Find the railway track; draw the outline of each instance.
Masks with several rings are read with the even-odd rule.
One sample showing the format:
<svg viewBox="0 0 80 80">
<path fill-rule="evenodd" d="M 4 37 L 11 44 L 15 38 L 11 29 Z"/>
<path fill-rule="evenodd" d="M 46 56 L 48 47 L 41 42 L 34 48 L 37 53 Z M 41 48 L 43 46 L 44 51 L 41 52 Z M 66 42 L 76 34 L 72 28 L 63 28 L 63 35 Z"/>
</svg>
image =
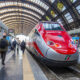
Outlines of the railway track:
<svg viewBox="0 0 80 80">
<path fill-rule="evenodd" d="M 51 69 L 50 67 L 51 72 L 54 73 L 55 73 L 59 80 L 80 80 L 80 69 L 78 67 L 72 66 L 71 67 L 63 68 L 53 68 Z"/>
<path fill-rule="evenodd" d="M 77 66 L 70 66 L 69 68 L 80 74 L 80 67 L 79 69 L 80 65 L 79 67 Z"/>
<path fill-rule="evenodd" d="M 37 63 L 40 67 L 44 73 L 48 80 L 80 80 L 80 64 L 78 64 L 78 65 L 65 68 L 57 68 L 51 67 L 53 68 L 49 67 L 48 67 L 35 58 L 33 57 L 36 61 Z"/>
<path fill-rule="evenodd" d="M 45 74 L 48 79 L 49 80 L 80 80 L 80 66 L 79 65 L 75 66 L 68 67 L 64 68 L 57 68 L 51 67 L 53 68 L 49 67 L 48 67 L 43 64 L 44 65 L 40 65 L 41 67 L 41 68 Z"/>
</svg>

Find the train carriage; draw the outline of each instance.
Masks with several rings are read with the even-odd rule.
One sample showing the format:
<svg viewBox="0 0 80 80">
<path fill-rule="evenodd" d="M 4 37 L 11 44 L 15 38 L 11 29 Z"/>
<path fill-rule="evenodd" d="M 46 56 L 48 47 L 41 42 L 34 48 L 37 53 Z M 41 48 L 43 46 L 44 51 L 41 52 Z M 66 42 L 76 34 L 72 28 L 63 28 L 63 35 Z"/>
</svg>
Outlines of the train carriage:
<svg viewBox="0 0 80 80">
<path fill-rule="evenodd" d="M 78 53 L 77 48 L 73 41 L 71 37 L 66 31 L 63 27 L 63 26 L 58 23 L 49 21 L 45 21 L 47 22 L 40 22 L 36 25 L 37 26 L 33 28 L 29 35 L 29 39 L 27 48 L 29 48 L 27 49 L 33 53 L 33 54 L 39 58 L 40 58 L 41 61 L 46 63 L 47 65 L 54 66 L 70 66 L 76 64 L 78 60 L 78 55 L 79 57 Z"/>
</svg>

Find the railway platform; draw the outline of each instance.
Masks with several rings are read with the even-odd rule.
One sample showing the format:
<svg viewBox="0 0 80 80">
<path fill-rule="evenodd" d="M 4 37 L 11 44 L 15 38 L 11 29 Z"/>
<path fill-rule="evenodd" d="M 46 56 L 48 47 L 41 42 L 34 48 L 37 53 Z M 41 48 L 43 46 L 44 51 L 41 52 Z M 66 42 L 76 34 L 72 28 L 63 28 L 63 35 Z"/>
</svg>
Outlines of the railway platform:
<svg viewBox="0 0 80 80">
<path fill-rule="evenodd" d="M 20 48 L 18 52 L 17 53 L 17 49 L 15 53 L 13 52 L 15 51 L 9 51 L 6 56 L 5 64 L 4 67 L 1 63 L 1 58 L 0 61 L 0 80 L 59 80 L 59 79 L 52 71 L 54 70 L 51 71 L 46 67 L 43 65 L 42 65 L 36 61 L 37 60 L 33 58 L 35 57 L 31 56 L 31 55 L 26 49 L 24 55 L 21 50 Z M 76 67 L 78 66 L 74 66 L 73 68 L 72 66 L 72 69 Z M 80 62 L 80 57 L 79 59 L 79 64 Z M 79 49 L 80 51 L 80 48 Z"/>
<path fill-rule="evenodd" d="M 32 57 L 29 53 L 28 55 L 28 53 L 26 50 L 24 54 L 22 54 L 22 52 L 19 48 L 19 53 L 15 52 L 14 54 L 14 51 L 9 52 L 6 57 L 5 65 L 3 65 L 5 66 L 1 65 L 1 60 L 0 63 L 0 80 L 47 80 L 46 76 L 44 74 L 37 63 L 36 62 Z"/>
</svg>

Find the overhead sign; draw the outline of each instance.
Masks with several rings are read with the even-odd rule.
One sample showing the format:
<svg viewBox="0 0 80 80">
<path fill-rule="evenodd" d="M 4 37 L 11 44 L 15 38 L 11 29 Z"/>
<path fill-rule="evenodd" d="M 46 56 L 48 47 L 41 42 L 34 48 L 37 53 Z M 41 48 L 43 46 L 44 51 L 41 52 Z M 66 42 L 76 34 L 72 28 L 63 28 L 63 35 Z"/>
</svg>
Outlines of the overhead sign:
<svg viewBox="0 0 80 80">
<path fill-rule="evenodd" d="M 54 18 L 55 16 L 55 12 L 51 10 L 51 14 Z"/>
<path fill-rule="evenodd" d="M 14 33 L 14 29 L 8 29 L 9 34 L 10 33 Z"/>
<path fill-rule="evenodd" d="M 6 40 L 10 41 L 12 39 L 10 38 L 12 37 L 8 36 L 7 35 Z"/>
<path fill-rule="evenodd" d="M 59 2 L 57 4 L 57 8 L 60 10 L 62 10 L 64 6 L 63 3 Z"/>
<path fill-rule="evenodd" d="M 46 18 L 47 20 L 51 20 L 50 19 L 47 15 Z"/>
<path fill-rule="evenodd" d="M 13 36 L 14 36 L 15 32 L 14 29 L 8 29 L 8 33 Z"/>
</svg>

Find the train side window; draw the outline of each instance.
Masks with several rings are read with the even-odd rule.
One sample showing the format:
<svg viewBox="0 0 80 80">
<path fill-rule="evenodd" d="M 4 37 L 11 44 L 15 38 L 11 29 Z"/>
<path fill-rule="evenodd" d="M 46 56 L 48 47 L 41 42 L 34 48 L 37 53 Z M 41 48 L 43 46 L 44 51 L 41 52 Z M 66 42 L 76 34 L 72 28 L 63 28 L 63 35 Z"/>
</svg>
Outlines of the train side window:
<svg viewBox="0 0 80 80">
<path fill-rule="evenodd" d="M 79 4 L 76 8 L 79 14 L 80 14 L 80 6 Z"/>
</svg>

